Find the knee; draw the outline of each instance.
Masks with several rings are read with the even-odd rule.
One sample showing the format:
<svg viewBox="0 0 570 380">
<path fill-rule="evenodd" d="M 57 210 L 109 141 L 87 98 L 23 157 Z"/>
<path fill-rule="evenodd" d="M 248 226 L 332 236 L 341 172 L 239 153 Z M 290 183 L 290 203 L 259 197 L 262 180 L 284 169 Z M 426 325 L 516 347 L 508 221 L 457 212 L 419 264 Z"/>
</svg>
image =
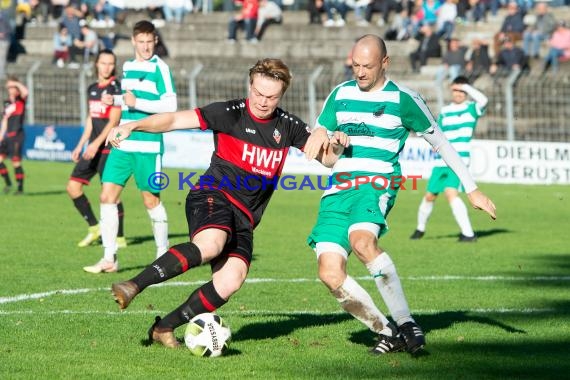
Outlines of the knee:
<svg viewBox="0 0 570 380">
<path fill-rule="evenodd" d="M 338 289 L 343 283 L 346 277 L 346 275 L 342 270 L 338 269 L 329 268 L 323 267 L 319 267 L 319 277 L 322 282 L 328 289 L 332 291 Z"/>
<path fill-rule="evenodd" d="M 81 185 L 78 183 L 73 181 L 69 181 L 67 185 L 66 190 L 70 198 L 74 199 L 82 195 Z"/>
<path fill-rule="evenodd" d="M 370 257 L 373 252 L 376 252 L 377 249 L 376 240 L 372 239 L 351 239 L 351 246 L 353 251 L 359 258 Z"/>
<path fill-rule="evenodd" d="M 227 301 L 234 294 L 239 290 L 245 281 L 247 273 L 243 273 L 240 271 L 232 271 L 231 273 L 225 272 L 223 277 L 214 275 L 213 280 L 214 286 L 216 290 L 220 297 Z"/>
<path fill-rule="evenodd" d="M 143 203 L 145 207 L 147 210 L 151 210 L 158 206 L 160 202 L 160 198 L 156 197 L 144 197 L 143 199 Z"/>
</svg>

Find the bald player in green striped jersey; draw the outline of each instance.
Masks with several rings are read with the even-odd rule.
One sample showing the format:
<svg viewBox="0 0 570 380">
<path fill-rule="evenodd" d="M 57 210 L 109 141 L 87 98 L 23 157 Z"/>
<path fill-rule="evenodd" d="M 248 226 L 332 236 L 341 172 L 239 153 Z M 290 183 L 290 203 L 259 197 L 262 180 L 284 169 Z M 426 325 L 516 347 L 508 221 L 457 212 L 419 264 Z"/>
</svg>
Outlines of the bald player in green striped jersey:
<svg viewBox="0 0 570 380">
<path fill-rule="evenodd" d="M 484 94 L 469 84 L 469 80 L 463 76 L 458 76 L 451 82 L 451 103 L 443 107 L 438 118 L 438 124 L 447 138 L 463 160 L 467 166 L 470 162 L 470 143 L 479 118 L 485 113 L 488 99 Z M 409 237 L 413 240 L 421 239 L 424 235 L 428 220 L 433 210 L 435 200 L 440 193 L 444 193 L 449 203 L 454 217 L 461 230 L 458 242 L 476 242 L 476 237 L 471 224 L 466 206 L 458 194 L 464 189 L 458 177 L 445 163 L 438 154 L 429 180 L 426 193 L 422 200 L 418 210 L 416 231 Z"/>
<path fill-rule="evenodd" d="M 131 134 L 118 148 L 114 147 L 109 154 L 102 180 L 100 227 L 104 251 L 103 258 L 95 264 L 83 268 L 87 273 L 118 272 L 116 236 L 118 229 L 118 221 L 117 202 L 122 191 L 130 177 L 134 176 L 137 187 L 141 192 L 144 204 L 150 217 L 156 246 L 156 256 L 159 256 L 168 250 L 168 226 L 166 210 L 160 200 L 160 187 L 153 180 L 155 173 L 162 171 L 161 161 L 164 148 L 162 134 L 149 133 L 137 131 Z M 121 84 L 123 95 L 115 98 L 114 104 L 122 106 L 120 125 L 142 119 L 152 114 L 177 111 L 176 92 L 171 72 L 167 64 L 154 54 L 157 38 L 155 27 L 150 21 L 143 20 L 136 23 L 133 29 L 132 42 L 135 52 L 135 58 L 124 63 Z"/>
<path fill-rule="evenodd" d="M 338 85 L 327 98 L 304 150 L 307 158 L 312 159 L 328 146 L 328 135 L 339 130 L 350 136 L 350 144 L 339 156 L 332 170 L 333 185 L 323 194 L 316 224 L 307 241 L 317 254 L 319 277 L 344 309 L 378 335 L 378 341 L 370 351 L 376 355 L 406 350 L 414 354 L 426 345 L 423 331 L 411 315 L 395 266 L 387 252 L 377 246 L 378 238 L 388 230 L 386 218 L 395 201 L 399 188 L 405 186 L 398 159 L 408 135 L 412 132 L 421 136 L 436 149 L 447 163 L 458 175 L 465 187 L 473 206 L 484 210 L 495 219 L 495 206 L 477 187 L 461 159 L 445 137 L 422 98 L 415 92 L 385 77 L 389 59 L 384 41 L 378 36 L 369 34 L 357 39 L 352 51 L 352 67 L 355 79 Z M 372 297 L 347 273 L 346 262 L 351 251 L 367 267 L 395 323 L 390 322 L 374 303 Z"/>
</svg>

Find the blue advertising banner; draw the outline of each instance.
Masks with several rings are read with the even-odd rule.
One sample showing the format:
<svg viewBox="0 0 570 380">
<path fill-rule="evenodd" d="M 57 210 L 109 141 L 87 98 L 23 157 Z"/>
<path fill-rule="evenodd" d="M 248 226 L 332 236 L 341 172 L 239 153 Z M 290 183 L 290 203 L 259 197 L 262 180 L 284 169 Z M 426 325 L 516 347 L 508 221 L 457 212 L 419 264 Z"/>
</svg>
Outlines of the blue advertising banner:
<svg viewBox="0 0 570 380">
<path fill-rule="evenodd" d="M 83 129 L 81 126 L 30 125 L 25 127 L 24 157 L 28 159 L 33 160 L 64 161 L 71 161 L 71 154 L 81 136 Z"/>
</svg>

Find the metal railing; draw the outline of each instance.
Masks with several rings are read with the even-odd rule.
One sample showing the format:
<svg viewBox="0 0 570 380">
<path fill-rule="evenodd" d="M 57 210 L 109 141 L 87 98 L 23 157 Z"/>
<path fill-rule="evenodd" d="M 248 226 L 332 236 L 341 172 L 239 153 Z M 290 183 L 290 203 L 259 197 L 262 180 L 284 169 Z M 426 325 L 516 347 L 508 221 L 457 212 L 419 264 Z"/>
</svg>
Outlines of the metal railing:
<svg viewBox="0 0 570 380">
<path fill-rule="evenodd" d="M 490 98 L 486 115 L 480 119 L 476 132 L 476 137 L 482 139 L 570 142 L 570 72 L 561 72 L 555 76 L 521 75 L 518 79 L 482 77 L 474 85 Z M 38 64 L 26 66 L 14 66 L 12 72 L 31 87 L 27 106 L 28 124 L 82 125 L 86 113 L 86 86 L 95 80 L 92 70 L 59 69 L 48 63 Z M 236 61 L 215 63 L 193 63 L 186 66 L 178 62 L 173 70 L 178 97 L 179 109 L 199 107 L 212 102 L 247 96 L 247 74 L 252 62 Z M 280 103 L 282 107 L 309 123 L 313 123 L 324 101 L 332 88 L 343 80 L 342 66 L 332 62 L 316 62 L 311 65 L 304 62 L 288 62 L 293 74 L 293 83 Z M 436 116 L 439 110 L 438 93 L 448 97 L 450 92 L 440 88 L 432 81 L 418 81 L 403 72 L 390 73 L 391 78 L 421 93 Z M 7 99 L 3 86 L 0 90 L 2 98 Z"/>
</svg>

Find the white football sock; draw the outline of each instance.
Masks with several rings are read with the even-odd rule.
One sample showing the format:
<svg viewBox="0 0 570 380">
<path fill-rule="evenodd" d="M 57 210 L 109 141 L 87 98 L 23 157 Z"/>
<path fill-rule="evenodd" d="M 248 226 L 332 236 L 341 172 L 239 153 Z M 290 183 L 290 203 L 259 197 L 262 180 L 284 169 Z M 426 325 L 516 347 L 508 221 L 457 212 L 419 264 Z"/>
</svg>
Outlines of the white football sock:
<svg viewBox="0 0 570 380">
<path fill-rule="evenodd" d="M 151 209 L 147 209 L 147 211 L 151 220 L 154 237 L 157 249 L 156 257 L 158 257 L 165 253 L 169 249 L 168 234 L 168 223 L 166 211 L 161 201 L 155 208 Z"/>
<path fill-rule="evenodd" d="M 428 201 L 424 197 L 419 207 L 417 217 L 417 225 L 416 229 L 423 232 L 426 230 L 426 226 L 429 218 L 433 210 L 434 202 Z"/>
<path fill-rule="evenodd" d="M 401 283 L 393 263 L 387 252 L 383 252 L 371 262 L 366 264 L 367 268 L 372 275 L 379 291 L 395 322 L 399 326 L 408 321 L 413 321 L 403 290 Z"/>
<path fill-rule="evenodd" d="M 465 236 L 471 237 L 475 235 L 471 225 L 469 218 L 467 209 L 464 203 L 461 198 L 455 197 L 450 203 L 451 209 L 456 221 L 461 229 L 461 233 Z"/>
<path fill-rule="evenodd" d="M 381 333 L 390 336 L 392 335 L 392 330 L 386 327 L 389 321 L 381 312 L 374 303 L 368 292 L 364 289 L 351 277 L 348 275 L 342 285 L 337 289 L 331 292 L 343 309 L 367 326 L 371 330 L 377 333 Z"/>
<path fill-rule="evenodd" d="M 100 206 L 100 227 L 102 242 L 104 249 L 104 259 L 108 261 L 115 261 L 117 249 L 116 243 L 116 239 L 118 232 L 119 220 L 117 204 L 101 203 Z"/>
</svg>

